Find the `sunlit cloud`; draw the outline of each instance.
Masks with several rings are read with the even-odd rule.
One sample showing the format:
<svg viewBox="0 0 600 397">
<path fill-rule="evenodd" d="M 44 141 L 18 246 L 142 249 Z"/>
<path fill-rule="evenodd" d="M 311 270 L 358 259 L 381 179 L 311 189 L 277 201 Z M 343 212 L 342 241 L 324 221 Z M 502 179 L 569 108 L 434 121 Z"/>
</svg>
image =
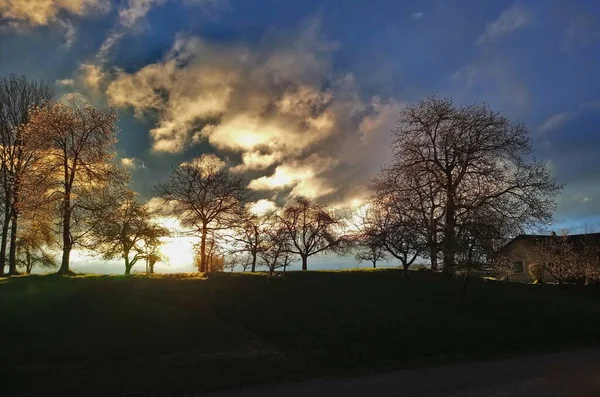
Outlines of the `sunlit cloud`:
<svg viewBox="0 0 600 397">
<path fill-rule="evenodd" d="M 155 124 L 149 131 L 154 152 L 180 153 L 205 141 L 225 157 L 230 153 L 238 153 L 241 162 L 230 167 L 233 172 L 259 172 L 263 175 L 253 175 L 249 188 L 258 191 L 286 191 L 290 194 L 321 198 L 333 193 L 357 195 L 365 187 L 368 178 L 387 160 L 391 127 L 404 103 L 379 97 L 363 98 L 359 85 L 352 73 L 333 73 L 330 57 L 337 45 L 321 38 L 318 20 L 312 20 L 299 28 L 266 37 L 257 47 L 234 44 L 215 44 L 198 37 L 179 36 L 161 60 L 132 71 L 116 70 L 107 86 L 106 95 L 110 105 L 133 109 L 136 118 L 152 120 Z M 381 149 L 383 154 L 369 155 Z M 350 179 L 358 183 L 346 184 Z"/>
<path fill-rule="evenodd" d="M 80 17 L 94 15 L 103 14 L 109 11 L 111 6 L 110 0 L 2 0 L 0 3 L 0 17 L 10 20 L 27 23 L 32 26 L 38 26 L 47 25 L 57 21 L 62 12 Z"/>
<path fill-rule="evenodd" d="M 249 204 L 249 211 L 256 215 L 263 215 L 270 212 L 275 211 L 277 207 L 276 203 L 270 200 L 266 199 L 262 199 Z"/>
<path fill-rule="evenodd" d="M 79 68 L 81 76 L 83 83 L 88 89 L 95 90 L 99 88 L 101 83 L 105 76 L 105 74 L 99 66 L 89 63 L 82 63 Z"/>
</svg>

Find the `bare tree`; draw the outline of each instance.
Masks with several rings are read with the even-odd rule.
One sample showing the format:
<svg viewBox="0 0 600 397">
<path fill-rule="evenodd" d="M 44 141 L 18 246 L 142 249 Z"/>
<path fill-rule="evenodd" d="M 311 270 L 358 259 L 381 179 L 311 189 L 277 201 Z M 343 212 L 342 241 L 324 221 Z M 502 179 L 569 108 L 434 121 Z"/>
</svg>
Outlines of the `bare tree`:
<svg viewBox="0 0 600 397">
<path fill-rule="evenodd" d="M 126 182 L 126 176 L 114 163 L 117 126 L 116 128 L 117 114 L 113 108 L 97 109 L 86 103 L 74 99 L 66 103 L 55 103 L 33 112 L 30 124 L 33 130 L 38 132 L 47 131 L 50 135 L 51 148 L 46 155 L 45 163 L 52 164 L 56 181 L 53 190 L 58 203 L 58 211 L 60 215 L 60 232 L 62 236 L 62 259 L 59 274 L 70 274 L 69 264 L 71 251 L 75 245 L 83 242 L 93 228 L 89 223 L 92 214 L 110 203 L 109 195 L 111 186 Z"/>
<path fill-rule="evenodd" d="M 331 210 L 324 205 L 312 202 L 308 199 L 303 197 L 297 197 L 285 206 L 279 219 L 285 228 L 291 241 L 290 247 L 288 253 L 300 256 L 302 263 L 302 270 L 307 270 L 307 261 L 309 257 L 329 250 L 335 250 L 343 247 L 346 240 L 341 234 L 342 223 Z"/>
<path fill-rule="evenodd" d="M 442 191 L 437 185 L 432 175 L 427 173 L 415 173 L 408 169 L 400 169 L 396 163 L 382 169 L 378 175 L 372 180 L 371 189 L 374 193 L 376 200 L 385 200 L 402 206 L 401 211 L 395 211 L 403 216 L 405 224 L 411 224 L 425 244 L 419 255 L 430 259 L 431 267 L 434 271 L 438 270 L 438 254 L 440 250 L 441 235 L 443 231 L 442 227 L 444 215 L 443 198 Z"/>
<path fill-rule="evenodd" d="M 144 245 L 157 246 L 160 238 L 168 236 L 169 231 L 152 220 L 151 214 L 147 207 L 138 202 L 133 191 L 128 189 L 119 194 L 120 198 L 111 206 L 95 214 L 100 218 L 91 232 L 91 236 L 94 251 L 101 253 L 104 259 L 108 260 L 119 257 L 124 260 L 126 276 L 131 273 L 131 269 L 139 260 L 148 259 L 149 262 L 155 258 L 152 253 L 148 254 L 144 249 Z"/>
<path fill-rule="evenodd" d="M 560 189 L 551 176 L 546 164 L 535 161 L 531 153 L 531 144 L 524 125 L 510 121 L 484 104 L 458 107 L 449 99 L 442 99 L 431 96 L 414 106 L 410 106 L 401 112 L 394 138 L 394 161 L 388 168 L 415 190 L 424 196 L 435 198 L 425 208 L 430 211 L 436 206 L 434 217 L 425 215 L 424 219 L 435 220 L 441 213 L 440 225 L 442 237 L 441 245 L 445 271 L 455 271 L 459 242 L 457 237 L 462 225 L 462 220 L 471 218 L 467 213 L 479 211 L 483 208 L 494 212 L 519 229 L 550 221 L 554 207 L 554 198 Z M 409 181 L 425 181 L 425 184 L 414 184 Z"/>
<path fill-rule="evenodd" d="M 250 266 L 251 272 L 255 272 L 259 255 L 264 245 L 264 241 L 267 237 L 266 233 L 266 229 L 270 227 L 271 221 L 275 215 L 272 212 L 261 214 L 252 213 L 248 208 L 242 208 L 233 228 L 233 233 L 231 237 L 232 242 L 235 247 L 231 253 L 246 252 L 251 256 L 251 264 Z"/>
<path fill-rule="evenodd" d="M 404 197 L 397 197 L 386 195 L 373 198 L 370 203 L 369 215 L 367 219 L 366 234 L 373 243 L 383 248 L 387 253 L 401 262 L 405 277 L 410 277 L 408 272 L 410 267 L 423 251 L 425 247 L 424 241 L 406 207 Z"/>
<path fill-rule="evenodd" d="M 39 159 L 40 140 L 33 135 L 25 135 L 24 130 L 28 123 L 32 109 L 42 107 L 54 97 L 54 90 L 45 82 L 30 81 L 24 76 L 11 75 L 0 79 L 0 163 L 1 181 L 4 200 L 2 234 L 0 242 L 0 276 L 5 271 L 7 242 L 10 228 L 9 273 L 14 275 L 17 271 L 17 246 L 18 224 L 21 204 L 36 196 L 24 198 L 22 185 L 27 182 L 25 175 L 33 163 Z"/>
<path fill-rule="evenodd" d="M 249 193 L 246 182 L 243 178 L 230 174 L 221 161 L 213 155 L 204 155 L 189 162 L 184 163 L 173 169 L 169 180 L 156 186 L 159 196 L 165 200 L 168 204 L 165 211 L 179 218 L 183 226 L 192 228 L 200 237 L 198 268 L 200 272 L 208 272 L 207 242 L 209 234 L 225 228 L 229 228 L 234 224 L 240 208 L 249 197 Z"/>
<path fill-rule="evenodd" d="M 347 216 L 353 232 L 348 235 L 352 246 L 355 251 L 355 258 L 359 264 L 365 261 L 371 262 L 373 268 L 377 268 L 377 262 L 381 260 L 387 260 L 387 254 L 383 245 L 372 231 L 373 231 L 371 223 L 373 219 L 372 213 L 373 209 L 371 205 L 367 204 L 358 208 L 352 213 Z"/>
<path fill-rule="evenodd" d="M 368 236 L 364 236 L 368 238 L 362 240 L 358 243 L 359 248 L 355 255 L 355 259 L 360 263 L 364 261 L 371 262 L 373 268 L 377 268 L 377 263 L 382 260 L 387 260 L 386 252 L 383 247 L 376 239 L 372 239 Z"/>
<path fill-rule="evenodd" d="M 261 247 L 259 251 L 259 255 L 268 270 L 270 279 L 277 269 L 286 268 L 290 265 L 293 257 L 290 253 L 292 249 L 292 242 L 286 225 L 277 218 L 272 218 L 269 226 L 265 231 L 265 237 L 261 243 Z"/>
</svg>

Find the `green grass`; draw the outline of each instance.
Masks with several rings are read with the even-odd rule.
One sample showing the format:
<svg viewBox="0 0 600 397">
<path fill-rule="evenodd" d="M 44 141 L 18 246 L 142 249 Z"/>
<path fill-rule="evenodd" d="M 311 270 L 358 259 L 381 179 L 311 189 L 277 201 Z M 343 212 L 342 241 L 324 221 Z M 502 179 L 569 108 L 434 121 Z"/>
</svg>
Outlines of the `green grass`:
<svg viewBox="0 0 600 397">
<path fill-rule="evenodd" d="M 461 301 L 460 281 L 423 271 L 413 272 L 411 283 L 406 281 L 399 270 L 316 272 L 294 272 L 272 280 L 263 275 L 237 274 L 215 274 L 206 279 L 191 276 L 131 277 L 97 276 L 62 278 L 54 276 L 35 276 L 0 279 L 0 395 L 26 394 L 95 395 L 118 394 L 129 395 L 197 392 L 316 376 L 352 375 L 396 369 L 596 345 L 600 340 L 600 293 L 594 289 L 560 290 L 554 286 L 502 283 L 489 280 L 472 280 L 466 303 Z"/>
</svg>

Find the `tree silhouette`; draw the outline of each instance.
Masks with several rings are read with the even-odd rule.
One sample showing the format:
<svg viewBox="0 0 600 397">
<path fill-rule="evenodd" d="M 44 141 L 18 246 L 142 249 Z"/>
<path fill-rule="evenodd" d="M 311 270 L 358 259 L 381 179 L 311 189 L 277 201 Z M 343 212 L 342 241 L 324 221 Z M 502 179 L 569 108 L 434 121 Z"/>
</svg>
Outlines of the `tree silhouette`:
<svg viewBox="0 0 600 397">
<path fill-rule="evenodd" d="M 307 270 L 307 261 L 309 257 L 329 250 L 342 249 L 346 241 L 341 234 L 342 222 L 333 214 L 331 210 L 324 205 L 312 202 L 308 199 L 303 197 L 297 197 L 285 206 L 282 213 L 279 218 L 285 229 L 291 242 L 288 252 L 300 256 L 302 263 L 302 270 Z"/>
<path fill-rule="evenodd" d="M 24 76 L 11 75 L 7 77 L 0 78 L 0 171 L 4 202 L 2 232 L 0 243 L 0 275 L 2 275 L 5 267 L 7 242 L 10 230 L 9 263 L 9 274 L 15 274 L 17 270 L 17 247 L 18 225 L 22 204 L 36 196 L 24 196 L 23 184 L 32 182 L 27 180 L 26 175 L 35 162 L 39 160 L 40 139 L 36 139 L 45 134 L 41 130 L 39 135 L 26 134 L 25 129 L 30 120 L 30 115 L 33 109 L 42 107 L 54 97 L 54 90 L 45 82 L 31 81 Z"/>
<path fill-rule="evenodd" d="M 209 236 L 220 230 L 232 227 L 236 222 L 236 216 L 249 197 L 246 181 L 241 177 L 230 174 L 223 163 L 213 155 L 204 155 L 189 162 L 184 163 L 173 169 L 169 180 L 156 186 L 159 196 L 166 201 L 165 213 L 177 216 L 181 222 L 183 226 L 192 228 L 194 232 L 200 235 L 199 259 L 197 263 L 199 272 L 208 272 L 207 240 Z"/>
<path fill-rule="evenodd" d="M 531 154 L 531 143 L 523 124 L 512 122 L 499 113 L 493 111 L 485 104 L 466 106 L 456 106 L 451 99 L 442 99 L 432 96 L 413 106 L 409 106 L 401 112 L 397 129 L 394 134 L 394 161 L 387 167 L 391 170 L 389 174 L 427 199 L 428 204 L 423 208 L 423 218 L 433 222 L 431 227 L 432 231 L 437 227 L 434 223 L 439 222 L 445 271 L 455 271 L 457 254 L 460 247 L 458 235 L 473 213 L 490 211 L 501 217 L 511 230 L 517 230 L 551 220 L 554 207 L 554 199 L 560 188 L 551 176 L 546 164 L 536 161 Z M 435 208 L 433 216 L 424 213 Z"/>
</svg>

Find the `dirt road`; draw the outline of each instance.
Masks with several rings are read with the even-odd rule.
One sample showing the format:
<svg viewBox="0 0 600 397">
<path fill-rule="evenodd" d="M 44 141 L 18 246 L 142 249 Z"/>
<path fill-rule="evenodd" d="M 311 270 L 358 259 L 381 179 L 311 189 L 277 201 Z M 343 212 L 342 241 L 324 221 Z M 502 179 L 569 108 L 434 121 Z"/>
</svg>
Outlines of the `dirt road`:
<svg viewBox="0 0 600 397">
<path fill-rule="evenodd" d="M 593 397 L 600 396 L 600 348 L 510 359 L 498 361 L 402 371 L 356 378 L 342 378 L 313 380 L 299 383 L 289 383 L 268 387 L 220 393 L 209 395 L 213 397 L 302 397 L 313 396 L 318 397 L 399 396 L 406 397 L 415 396 L 456 397 L 460 396 L 471 397 L 479 396 L 494 397 L 548 397 L 552 396 L 579 397 Z"/>
</svg>

